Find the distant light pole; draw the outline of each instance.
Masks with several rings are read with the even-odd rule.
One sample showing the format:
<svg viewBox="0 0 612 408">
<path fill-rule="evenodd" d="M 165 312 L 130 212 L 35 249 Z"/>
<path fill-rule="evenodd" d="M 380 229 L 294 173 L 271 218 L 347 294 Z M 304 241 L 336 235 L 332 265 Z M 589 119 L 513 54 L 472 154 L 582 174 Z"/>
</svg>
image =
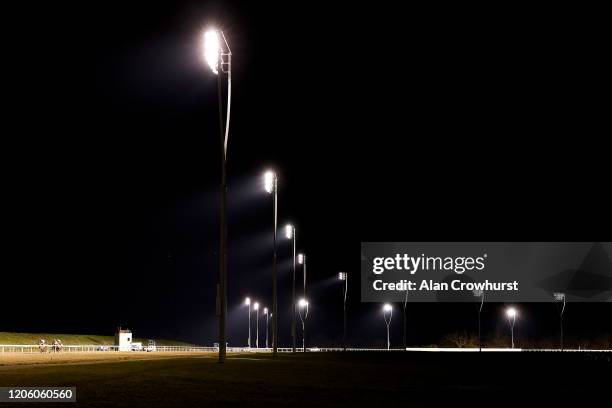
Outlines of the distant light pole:
<svg viewBox="0 0 612 408">
<path fill-rule="evenodd" d="M 303 296 L 306 297 L 306 278 L 307 274 L 306 267 L 306 255 L 305 255 L 301 253 L 298 256 L 298 262 L 303 268 Z"/>
<path fill-rule="evenodd" d="M 516 319 L 517 314 L 517 310 L 513 307 L 511 307 L 506 310 L 506 315 L 508 319 L 511 329 L 511 337 L 512 349 L 514 349 L 514 327 Z"/>
<path fill-rule="evenodd" d="M 479 348 L 479 352 L 483 351 L 482 350 L 481 335 L 481 313 L 483 308 L 484 300 L 484 291 L 482 290 L 474 290 L 473 293 L 475 297 L 479 297 L 480 299 L 480 305 L 478 315 L 478 326 Z"/>
<path fill-rule="evenodd" d="M 272 329 L 273 358 L 277 356 L 278 331 L 277 312 L 277 194 L 277 174 L 271 171 L 269 171 L 264 174 L 264 185 L 265 189 L 273 198 L 273 268 L 272 266 L 273 284 Z"/>
<path fill-rule="evenodd" d="M 387 303 L 383 305 L 383 317 L 384 317 L 387 329 L 387 350 L 391 349 L 390 348 L 390 331 L 389 329 L 392 317 L 393 312 L 393 308 L 391 304 Z M 387 316 L 389 316 L 388 318 L 387 320 Z"/>
<path fill-rule="evenodd" d="M 292 352 L 295 353 L 296 351 L 296 230 L 294 226 L 290 224 L 285 226 L 286 238 L 292 240 L 292 307 L 291 334 L 292 338 Z"/>
<path fill-rule="evenodd" d="M 307 300 L 305 298 L 301 298 L 303 299 L 300 299 L 298 304 L 299 308 L 299 313 L 302 325 L 303 348 L 303 352 L 306 352 L 305 345 L 305 321 L 307 317 L 309 308 L 309 304 Z"/>
<path fill-rule="evenodd" d="M 256 348 L 259 348 L 258 339 L 259 338 L 258 331 L 259 312 L 259 304 L 260 303 L 256 302 L 254 304 L 254 309 L 256 312 Z"/>
<path fill-rule="evenodd" d="M 339 280 L 344 281 L 343 312 L 343 349 L 345 352 L 347 347 L 346 344 L 346 340 L 347 318 L 347 303 L 348 281 L 348 273 L 344 272 L 339 272 Z"/>
<path fill-rule="evenodd" d="M 561 351 L 564 351 L 564 346 L 563 325 L 563 317 L 566 304 L 566 295 L 563 293 L 555 293 L 553 294 L 555 301 L 560 302 L 562 302 L 562 307 L 560 313 L 560 341 Z"/>
<path fill-rule="evenodd" d="M 248 307 L 248 344 L 247 342 L 249 349 L 251 346 L 251 299 L 248 297 L 246 297 L 245 301 L 245 305 L 249 306 Z"/>
<path fill-rule="evenodd" d="M 270 319 L 274 318 L 273 317 L 273 313 L 270 312 L 269 315 Z"/>
<path fill-rule="evenodd" d="M 263 310 L 263 312 L 266 318 L 266 337 L 265 344 L 266 350 L 268 347 L 268 328 L 269 316 L 268 309 L 266 306 Z"/>
<path fill-rule="evenodd" d="M 219 280 L 217 284 L 216 305 L 216 313 L 219 318 L 219 353 L 218 360 L 221 364 L 225 361 L 227 344 L 226 337 L 227 291 L 227 187 L 226 178 L 227 148 L 229 132 L 231 100 L 231 50 L 223 31 L 217 30 L 210 30 L 204 34 L 204 57 L 214 74 L 218 74 L 218 89 L 221 142 L 221 181 L 220 190 L 221 194 L 220 217 L 219 275 Z M 226 116 L 225 125 L 223 121 L 222 92 L 222 80 L 219 71 L 227 74 L 227 84 L 228 90 Z"/>
</svg>

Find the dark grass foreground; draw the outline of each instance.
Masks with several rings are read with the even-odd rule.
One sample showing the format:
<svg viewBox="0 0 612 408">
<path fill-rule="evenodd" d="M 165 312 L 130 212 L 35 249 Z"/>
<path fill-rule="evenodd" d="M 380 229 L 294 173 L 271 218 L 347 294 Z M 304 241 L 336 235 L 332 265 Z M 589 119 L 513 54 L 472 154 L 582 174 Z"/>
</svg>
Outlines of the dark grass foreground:
<svg viewBox="0 0 612 408">
<path fill-rule="evenodd" d="M 55 385 L 76 386 L 78 403 L 69 404 L 49 404 L 53 406 L 122 407 L 197 407 L 225 406 L 244 407 L 354 407 L 467 406 L 496 407 L 501 406 L 530 407 L 536 404 L 546 407 L 561 406 L 608 406 L 612 384 L 612 366 L 609 355 L 596 355 L 548 353 L 420 353 L 393 352 L 389 353 L 314 353 L 280 356 L 276 361 L 265 355 L 242 355 L 230 357 L 225 365 L 218 364 L 214 358 L 204 357 L 110 363 L 28 367 L 7 367 L 0 369 L 0 386 L 50 386 Z M 21 403 L 20 407 L 44 405 Z"/>
</svg>

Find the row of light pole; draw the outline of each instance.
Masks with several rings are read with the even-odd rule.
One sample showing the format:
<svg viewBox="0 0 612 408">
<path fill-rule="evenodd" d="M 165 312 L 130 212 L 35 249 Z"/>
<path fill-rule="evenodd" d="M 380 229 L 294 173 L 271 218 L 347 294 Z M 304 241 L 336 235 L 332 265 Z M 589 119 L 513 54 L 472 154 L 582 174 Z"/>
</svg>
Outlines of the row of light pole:
<svg viewBox="0 0 612 408">
<path fill-rule="evenodd" d="M 386 326 L 387 342 L 387 350 L 391 349 L 390 348 L 390 325 L 393 313 L 393 306 L 389 303 L 385 303 L 382 308 L 383 313 L 383 317 L 385 321 Z M 515 347 L 514 338 L 514 327 L 518 313 L 515 307 L 508 307 L 505 312 L 511 331 L 511 346 L 514 350 Z M 481 336 L 481 321 L 480 316 L 482 311 L 482 307 L 484 302 L 484 295 L 480 295 L 483 299 L 480 306 L 479 311 L 479 317 L 478 321 L 479 329 L 479 351 L 482 351 Z"/>
<path fill-rule="evenodd" d="M 560 347 L 561 351 L 564 351 L 563 317 L 566 305 L 566 293 L 556 292 L 552 294 L 554 301 L 562 304 L 559 317 L 560 327 Z M 482 351 L 481 328 L 481 315 L 484 303 L 485 292 L 481 290 L 475 290 L 473 295 L 480 298 L 480 304 L 478 318 L 479 351 Z M 510 307 L 506 310 L 506 314 L 511 330 L 511 336 L 512 348 L 514 348 L 514 326 L 518 312 L 514 307 Z"/>
<path fill-rule="evenodd" d="M 248 335 L 247 346 L 251 349 L 251 337 L 252 339 L 251 330 L 251 320 L 252 310 L 256 311 L 256 335 L 255 348 L 259 348 L 259 314 L 260 304 L 257 302 L 252 303 L 251 298 L 246 296 L 244 304 L 248 307 Z M 305 351 L 305 321 L 308 314 L 308 309 L 309 305 L 307 299 L 303 298 L 299 302 L 300 316 L 302 323 L 302 331 L 303 335 L 302 340 L 303 351 Z M 266 318 L 266 332 L 265 349 L 269 348 L 268 334 L 269 332 L 269 318 L 273 317 L 273 313 L 269 313 L 268 308 L 264 306 L 263 313 Z"/>
<path fill-rule="evenodd" d="M 232 56 L 231 48 L 223 31 L 217 30 L 209 30 L 204 35 L 204 57 L 212 72 L 218 76 L 219 119 L 220 125 L 221 149 L 220 216 L 219 277 L 218 278 L 216 300 L 216 313 L 219 318 L 219 362 L 224 362 L 226 355 L 227 277 L 227 153 L 229 134 L 232 84 L 231 80 Z M 264 177 L 266 191 L 272 195 L 273 199 L 273 300 L 271 316 L 273 317 L 272 326 L 272 333 L 273 355 L 277 354 L 278 323 L 277 302 L 277 215 L 278 181 L 275 172 L 267 172 Z M 300 253 L 297 257 L 298 262 L 303 265 L 304 279 L 303 297 L 297 305 L 295 297 L 296 251 L 295 227 L 289 225 L 286 229 L 286 237 L 292 240 L 293 248 L 292 322 L 291 329 L 293 351 L 296 352 L 296 307 L 299 306 L 299 313 L 302 324 L 303 348 L 305 352 L 305 323 L 308 313 L 308 302 L 306 298 L 306 257 Z M 343 346 L 346 350 L 346 302 L 348 286 L 348 274 L 340 272 L 339 279 L 345 281 L 343 309 L 344 315 Z M 389 331 L 393 308 L 390 304 L 384 304 L 383 310 L 387 327 L 387 348 L 390 348 Z M 565 294 L 555 294 L 555 300 L 564 302 L 560 315 L 561 341 L 561 348 L 563 351 L 563 315 L 565 308 Z M 511 326 L 512 340 L 512 346 L 514 349 L 514 327 L 517 313 L 515 308 L 509 308 L 506 313 Z M 222 74 L 226 74 L 227 82 L 227 102 L 224 121 L 222 94 Z M 482 350 L 481 343 L 480 316 L 484 302 L 483 292 L 479 312 L 479 349 Z M 406 317 L 405 312 L 407 300 L 404 304 L 404 326 Z M 249 347 L 251 337 L 249 323 Z M 406 334 L 404 330 L 404 347 L 406 340 Z"/>
<path fill-rule="evenodd" d="M 306 264 L 306 257 L 303 253 L 296 254 L 296 228 L 291 224 L 285 225 L 285 237 L 292 242 L 292 310 L 291 323 L 292 351 L 296 353 L 296 314 L 299 314 L 302 325 L 302 343 L 303 349 L 305 352 L 305 322 L 308 315 L 308 302 L 306 299 L 306 279 L 307 275 Z M 277 300 L 278 289 L 277 282 L 277 247 L 278 213 L 278 178 L 275 172 L 271 171 L 267 171 L 264 175 L 264 189 L 272 196 L 273 216 L 273 304 L 271 316 L 272 316 L 272 337 L 273 355 L 276 356 L 277 352 L 278 325 Z M 296 305 L 296 263 L 302 265 L 303 275 L 303 297 Z"/>
<path fill-rule="evenodd" d="M 245 304 L 248 308 L 248 339 L 247 344 L 250 349 L 251 345 L 251 315 L 252 313 L 251 308 L 251 304 L 253 309 L 256 313 L 256 336 L 255 347 L 259 349 L 259 316 L 260 304 L 257 302 L 252 303 L 250 297 L 245 297 Z M 264 306 L 263 313 L 266 318 L 266 327 L 265 348 L 268 348 L 269 318 L 272 317 L 272 313 L 269 313 L 268 308 Z"/>
<path fill-rule="evenodd" d="M 209 30 L 204 35 L 203 51 L 205 60 L 214 74 L 218 75 L 219 116 L 221 140 L 220 226 L 219 274 L 216 298 L 216 311 L 219 318 L 219 362 L 224 362 L 226 355 L 227 277 L 227 156 L 231 103 L 231 49 L 224 33 L 220 30 Z M 278 338 L 277 265 L 277 215 L 278 181 L 275 172 L 267 172 L 264 177 L 266 191 L 272 195 L 273 201 L 273 259 L 272 263 L 273 273 L 273 299 L 271 317 L 272 315 L 272 333 L 273 355 L 277 354 Z M 294 247 L 293 286 L 292 306 L 293 306 L 292 326 L 293 348 L 295 352 L 295 312 L 296 308 L 295 297 L 295 230 L 292 226 L 292 234 Z M 227 82 L 227 98 L 226 117 L 224 122 L 223 116 L 222 85 L 222 74 L 226 74 Z M 304 259 L 304 297 L 306 280 Z M 249 347 L 251 337 L 249 324 Z M 306 320 L 306 312 L 302 320 Z"/>
<path fill-rule="evenodd" d="M 338 272 L 339 280 L 344 282 L 343 299 L 343 349 L 346 350 L 346 332 L 347 322 L 346 318 L 348 285 L 348 273 L 344 272 Z M 304 352 L 306 351 L 305 344 L 305 321 L 307 317 L 309 308 L 309 303 L 305 298 L 301 298 L 298 303 L 299 311 L 302 327 L 302 348 Z M 385 303 L 382 308 L 384 321 L 386 325 L 387 344 L 387 350 L 390 350 L 390 326 L 393 314 L 393 306 L 389 303 Z M 514 328 L 519 311 L 514 307 L 508 307 L 505 312 L 511 331 L 511 348 L 515 349 L 514 334 Z M 481 334 L 481 314 L 484 303 L 484 294 L 478 294 L 481 298 L 481 303 L 479 309 L 478 325 L 479 341 L 479 351 L 482 351 Z M 561 313 L 561 349 L 563 352 L 563 331 L 562 318 L 565 307 L 565 297 L 562 293 L 555 296 L 555 300 L 563 301 Z M 245 304 L 249 306 L 249 335 L 248 346 L 251 347 L 250 338 L 251 340 L 251 325 L 250 321 L 251 311 L 250 307 L 251 303 L 250 298 L 246 297 Z M 268 348 L 268 309 L 264 307 L 264 313 L 266 316 L 266 348 Z M 258 349 L 258 322 L 259 316 L 257 313 L 257 333 L 256 346 Z M 258 311 L 259 305 L 256 301 L 254 304 L 254 310 Z"/>
<path fill-rule="evenodd" d="M 348 273 L 344 272 L 338 272 L 338 279 L 343 282 L 343 349 L 346 350 L 347 346 L 346 341 L 347 315 Z M 298 303 L 299 313 L 302 325 L 302 348 L 304 352 L 306 351 L 305 344 L 305 323 L 308 313 L 309 304 L 305 297 L 300 299 Z M 390 326 L 393 314 L 393 306 L 389 303 L 385 303 L 382 308 L 384 321 L 386 325 L 387 343 L 387 350 L 390 350 Z M 508 307 L 505 311 L 511 333 L 511 348 L 515 349 L 514 334 L 514 328 L 519 311 L 514 307 Z M 481 315 L 484 304 L 484 291 L 474 291 L 474 296 L 479 297 L 480 301 L 478 316 L 478 325 L 479 351 L 482 351 L 481 322 Z M 560 313 L 561 345 L 561 351 L 563 351 L 563 316 L 566 304 L 565 294 L 561 293 L 555 293 L 554 296 L 555 301 L 562 302 L 562 307 Z M 306 281 L 305 256 L 299 253 L 298 258 L 298 263 L 304 265 L 304 295 L 306 287 L 305 285 Z M 295 230 L 290 224 L 286 228 L 287 233 L 286 236 L 290 239 L 293 237 L 295 243 Z M 250 346 L 250 309 L 249 311 L 249 348 Z M 406 346 L 406 334 L 404 330 L 404 349 Z M 249 298 L 246 298 L 246 305 L 250 304 Z M 407 299 L 404 303 L 404 314 L 406 307 Z M 404 326 L 406 323 L 404 315 Z M 264 312 L 267 314 L 267 307 Z M 268 343 L 266 338 L 266 348 Z M 294 255 L 295 253 L 295 245 L 294 246 Z M 293 293 L 295 294 L 295 287 Z"/>
</svg>

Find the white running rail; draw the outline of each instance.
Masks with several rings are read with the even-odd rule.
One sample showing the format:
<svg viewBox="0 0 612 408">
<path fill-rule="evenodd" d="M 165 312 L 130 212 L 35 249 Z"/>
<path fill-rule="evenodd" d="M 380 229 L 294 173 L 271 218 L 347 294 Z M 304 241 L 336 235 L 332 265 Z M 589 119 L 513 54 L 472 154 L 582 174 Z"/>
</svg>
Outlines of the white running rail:
<svg viewBox="0 0 612 408">
<path fill-rule="evenodd" d="M 430 347 L 426 348 L 406 348 L 405 350 L 400 348 L 387 350 L 386 348 L 347 348 L 346 352 L 400 352 L 404 351 L 413 352 L 479 352 L 479 348 L 439 348 Z M 118 346 L 108 345 L 63 345 L 60 352 L 114 352 L 118 351 Z M 156 346 L 153 352 L 218 352 L 218 347 L 180 346 Z M 0 345 L 0 357 L 2 353 L 41 353 L 39 345 Z M 481 352 L 562 352 L 558 349 L 483 348 Z M 228 353 L 271 353 L 273 348 L 227 347 Z M 563 353 L 573 353 L 577 352 L 584 353 L 612 353 L 611 349 L 565 349 Z M 321 348 L 314 347 L 310 348 L 306 348 L 306 352 L 341 352 L 345 350 L 341 347 L 335 348 Z M 277 348 L 279 353 L 292 353 L 292 348 Z M 53 345 L 47 345 L 46 352 L 53 353 Z M 297 348 L 296 353 L 303 353 L 303 349 Z M 144 348 L 141 352 L 145 352 Z"/>
</svg>

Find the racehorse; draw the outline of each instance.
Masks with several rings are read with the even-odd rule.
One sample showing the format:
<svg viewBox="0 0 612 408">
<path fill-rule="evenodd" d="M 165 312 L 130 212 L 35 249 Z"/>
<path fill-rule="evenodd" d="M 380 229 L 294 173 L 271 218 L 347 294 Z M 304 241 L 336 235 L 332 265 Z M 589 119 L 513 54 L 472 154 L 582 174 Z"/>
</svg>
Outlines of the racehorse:
<svg viewBox="0 0 612 408">
<path fill-rule="evenodd" d="M 61 352 L 63 347 L 61 340 L 57 339 L 54 339 L 53 344 L 53 352 L 58 353 L 56 352 Z"/>
<path fill-rule="evenodd" d="M 39 342 L 39 349 L 41 353 L 49 352 L 48 351 L 48 347 L 45 340 L 44 339 L 40 339 Z"/>
</svg>

